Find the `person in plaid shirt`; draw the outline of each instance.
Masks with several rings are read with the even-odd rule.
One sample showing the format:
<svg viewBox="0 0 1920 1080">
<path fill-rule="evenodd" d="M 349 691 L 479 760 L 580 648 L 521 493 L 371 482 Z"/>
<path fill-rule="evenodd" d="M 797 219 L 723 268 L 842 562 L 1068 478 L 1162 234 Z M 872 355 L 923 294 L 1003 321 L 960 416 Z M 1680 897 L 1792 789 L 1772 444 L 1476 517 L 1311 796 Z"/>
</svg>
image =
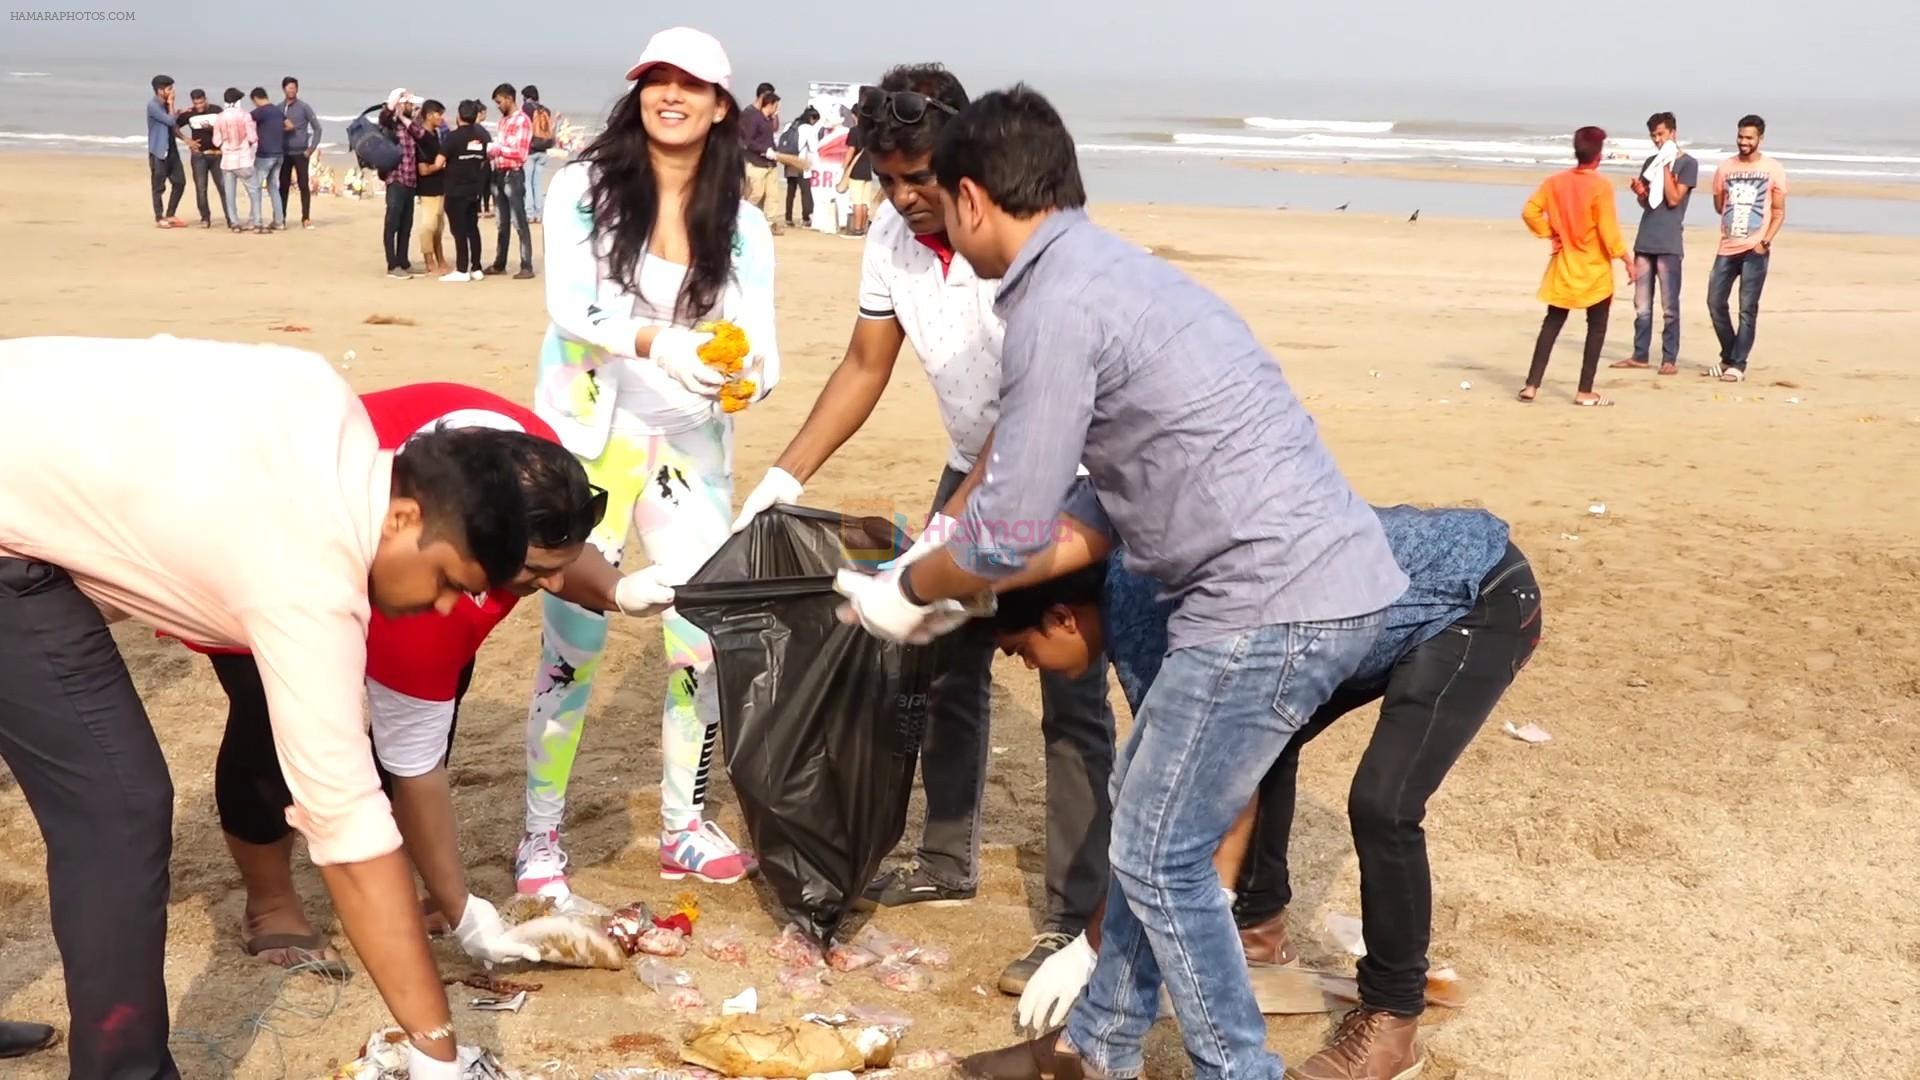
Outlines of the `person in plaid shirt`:
<svg viewBox="0 0 1920 1080">
<path fill-rule="evenodd" d="M 413 225 L 415 197 L 419 180 L 416 140 L 425 134 L 415 116 L 416 100 L 405 88 L 395 88 L 390 94 L 379 118 L 380 124 L 395 136 L 401 152 L 400 164 L 381 178 L 386 182 L 386 209 L 383 240 L 389 278 L 406 279 L 412 277 L 408 248 Z"/>
<path fill-rule="evenodd" d="M 517 104 L 517 92 L 511 84 L 503 83 L 495 89 L 493 98 L 501 113 L 497 139 L 490 144 L 487 151 L 494 170 L 493 184 L 499 223 L 495 260 L 490 271 L 496 275 L 505 274 L 512 229 L 517 223 L 520 243 L 520 268 L 515 279 L 532 279 L 534 275 L 526 196 L 525 166 L 531 149 L 532 121 Z"/>
</svg>

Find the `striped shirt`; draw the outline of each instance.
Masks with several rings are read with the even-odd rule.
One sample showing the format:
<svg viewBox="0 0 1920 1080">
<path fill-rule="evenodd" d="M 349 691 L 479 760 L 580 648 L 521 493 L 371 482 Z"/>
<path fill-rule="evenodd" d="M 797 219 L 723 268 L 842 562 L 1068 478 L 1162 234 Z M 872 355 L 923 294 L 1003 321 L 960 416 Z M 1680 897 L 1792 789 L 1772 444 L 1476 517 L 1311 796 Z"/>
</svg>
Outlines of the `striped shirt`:
<svg viewBox="0 0 1920 1080">
<path fill-rule="evenodd" d="M 1165 583 L 1177 608 L 1168 629 L 1172 648 L 1187 647 L 1272 624 L 1353 617 L 1382 610 L 1407 588 L 1377 518 L 1349 486 L 1273 359 L 1229 306 L 1172 266 L 1094 225 L 1081 210 L 1053 213 L 1028 240 L 1001 283 L 995 306 L 1005 321 L 999 420 L 984 482 L 969 501 L 954 554 L 983 577 L 1009 577 L 1053 540 L 1055 520 L 1082 461 L 1127 553 L 1128 567 Z"/>
</svg>

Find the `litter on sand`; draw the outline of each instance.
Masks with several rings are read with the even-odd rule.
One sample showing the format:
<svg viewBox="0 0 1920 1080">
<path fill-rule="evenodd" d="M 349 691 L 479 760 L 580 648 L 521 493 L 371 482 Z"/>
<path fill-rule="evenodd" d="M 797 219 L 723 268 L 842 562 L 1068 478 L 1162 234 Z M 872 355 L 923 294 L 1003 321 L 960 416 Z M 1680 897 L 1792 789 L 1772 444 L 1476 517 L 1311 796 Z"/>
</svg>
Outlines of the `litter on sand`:
<svg viewBox="0 0 1920 1080">
<path fill-rule="evenodd" d="M 859 1028 L 815 1020 L 774 1021 L 755 1016 L 728 1016 L 704 1025 L 688 1037 L 682 1052 L 683 1061 L 732 1077 L 807 1077 L 818 1073 L 859 1072 L 869 1068 L 885 1068 L 891 1063 L 896 1036 L 877 1026 Z"/>
<path fill-rule="evenodd" d="M 857 944 L 835 944 L 826 952 L 826 965 L 838 972 L 850 972 L 860 970 L 878 963 L 880 958 L 876 953 Z"/>
<path fill-rule="evenodd" d="M 1542 744 L 1552 741 L 1552 735 L 1535 724 L 1530 723 L 1517 727 L 1510 721 L 1503 723 L 1503 733 L 1513 738 L 1532 744 Z"/>
<path fill-rule="evenodd" d="M 691 986 L 694 982 L 693 976 L 686 970 L 672 966 L 654 957 L 648 956 L 636 960 L 632 967 L 635 977 L 642 983 L 658 992 L 664 993 L 674 988 Z"/>
<path fill-rule="evenodd" d="M 1604 516 L 1607 512 L 1607 507 L 1605 503 L 1596 501 L 1590 504 L 1587 511 L 1592 515 L 1597 516 Z"/>
<path fill-rule="evenodd" d="M 409 1041 L 404 1031 L 396 1026 L 375 1031 L 365 1043 L 361 1056 L 336 1068 L 326 1076 L 326 1080 L 406 1080 L 408 1073 Z M 502 1064 L 491 1052 L 479 1047 L 463 1045 L 458 1049 L 457 1058 L 463 1080 L 529 1080 L 526 1074 Z"/>
<path fill-rule="evenodd" d="M 1362 919 L 1329 911 L 1324 920 L 1326 928 L 1336 943 L 1347 952 L 1356 957 L 1363 957 L 1367 954 Z"/>
<path fill-rule="evenodd" d="M 817 966 L 823 963 L 823 953 L 819 945 L 813 940 L 796 924 L 789 924 L 778 936 L 769 949 L 769 955 L 786 964 L 798 966 Z"/>
<path fill-rule="evenodd" d="M 891 1068 L 906 1071 L 927 1071 L 951 1069 L 958 1062 L 954 1055 L 945 1050 L 917 1050 L 896 1056 L 893 1060 Z"/>
<path fill-rule="evenodd" d="M 823 979 L 824 970 L 817 968 L 797 968 L 784 970 L 778 973 L 776 980 L 783 990 L 796 1000 L 806 1001 L 818 999 L 824 995 L 826 989 Z"/>
<path fill-rule="evenodd" d="M 522 990 L 510 996 L 499 996 L 475 998 L 469 1002 L 469 1008 L 481 1011 L 498 1011 L 518 1013 L 525 1004 L 528 996 L 528 991 Z"/>
<path fill-rule="evenodd" d="M 740 1015 L 753 1015 L 758 1013 L 758 994 L 754 987 L 749 986 L 733 997 L 723 1000 L 721 1008 L 723 1016 Z"/>
<path fill-rule="evenodd" d="M 726 933 L 704 939 L 700 949 L 709 958 L 717 962 L 738 965 L 745 965 L 748 959 L 746 945 L 738 934 Z"/>
<path fill-rule="evenodd" d="M 871 971 L 872 977 L 883 985 L 897 992 L 910 993 L 922 991 L 929 985 L 929 978 L 921 968 L 894 957 L 874 966 Z"/>
</svg>

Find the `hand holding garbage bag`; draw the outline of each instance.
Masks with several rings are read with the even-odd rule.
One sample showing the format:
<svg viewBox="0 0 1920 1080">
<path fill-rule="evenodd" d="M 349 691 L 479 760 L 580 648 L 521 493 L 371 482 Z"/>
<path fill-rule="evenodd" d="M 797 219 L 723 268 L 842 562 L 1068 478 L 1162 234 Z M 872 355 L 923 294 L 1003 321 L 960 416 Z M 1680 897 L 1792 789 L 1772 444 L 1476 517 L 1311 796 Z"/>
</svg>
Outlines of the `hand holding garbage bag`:
<svg viewBox="0 0 1920 1080">
<path fill-rule="evenodd" d="M 911 551 L 893 564 L 895 569 L 873 576 L 849 569 L 838 572 L 834 589 L 849 600 L 840 610 L 841 621 L 861 627 L 882 640 L 923 646 L 965 625 L 972 618 L 993 615 L 998 603 L 991 593 L 982 593 L 964 600 L 943 599 L 917 606 L 906 599 L 899 582 L 912 556 Z"/>
</svg>

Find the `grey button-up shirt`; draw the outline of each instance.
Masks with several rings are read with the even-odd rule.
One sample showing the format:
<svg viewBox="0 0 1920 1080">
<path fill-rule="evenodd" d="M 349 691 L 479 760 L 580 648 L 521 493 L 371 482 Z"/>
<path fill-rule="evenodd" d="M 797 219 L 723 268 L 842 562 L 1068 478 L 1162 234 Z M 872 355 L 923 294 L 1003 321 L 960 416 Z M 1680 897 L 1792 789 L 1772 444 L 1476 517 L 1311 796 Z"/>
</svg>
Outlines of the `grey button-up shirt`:
<svg viewBox="0 0 1920 1080">
<path fill-rule="evenodd" d="M 1063 500 L 1082 461 L 1134 571 L 1164 582 L 1177 609 L 1169 624 L 1170 647 L 1183 648 L 1269 624 L 1353 617 L 1384 609 L 1408 587 L 1376 516 L 1346 482 L 1277 364 L 1227 304 L 1172 266 L 1092 224 L 1083 211 L 1053 213 L 1024 246 L 998 289 L 995 308 L 1007 323 L 1002 355 L 1001 411 L 985 481 L 970 499 L 953 552 L 972 571 L 992 579 L 1010 575 L 1052 542 Z"/>
</svg>

